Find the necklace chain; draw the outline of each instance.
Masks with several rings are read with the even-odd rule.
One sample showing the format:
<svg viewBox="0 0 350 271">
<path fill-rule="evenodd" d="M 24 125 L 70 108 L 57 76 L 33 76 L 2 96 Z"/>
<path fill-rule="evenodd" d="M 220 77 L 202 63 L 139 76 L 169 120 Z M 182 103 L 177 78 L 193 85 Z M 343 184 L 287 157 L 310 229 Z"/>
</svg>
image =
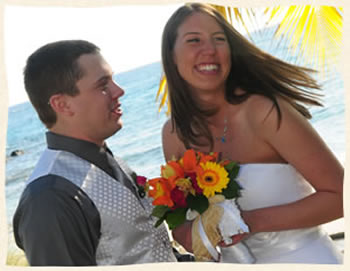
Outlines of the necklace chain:
<svg viewBox="0 0 350 271">
<path fill-rule="evenodd" d="M 216 140 L 219 140 L 223 143 L 227 142 L 226 141 L 226 133 L 228 128 L 227 125 L 227 118 L 225 118 L 224 121 L 224 126 L 222 135 L 218 137 L 216 137 Z"/>
</svg>

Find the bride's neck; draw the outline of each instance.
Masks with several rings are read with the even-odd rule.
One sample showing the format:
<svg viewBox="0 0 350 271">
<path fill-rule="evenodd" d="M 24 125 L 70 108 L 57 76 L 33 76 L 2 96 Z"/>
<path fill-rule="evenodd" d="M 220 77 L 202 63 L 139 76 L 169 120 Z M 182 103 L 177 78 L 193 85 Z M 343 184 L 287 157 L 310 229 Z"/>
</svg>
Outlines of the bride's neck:
<svg viewBox="0 0 350 271">
<path fill-rule="evenodd" d="M 220 110 L 223 107 L 227 104 L 227 102 L 225 98 L 225 94 L 223 93 L 199 93 L 201 94 L 197 94 L 196 97 L 195 97 L 200 107 L 204 109 L 207 108 L 207 109 L 216 108 Z"/>
</svg>

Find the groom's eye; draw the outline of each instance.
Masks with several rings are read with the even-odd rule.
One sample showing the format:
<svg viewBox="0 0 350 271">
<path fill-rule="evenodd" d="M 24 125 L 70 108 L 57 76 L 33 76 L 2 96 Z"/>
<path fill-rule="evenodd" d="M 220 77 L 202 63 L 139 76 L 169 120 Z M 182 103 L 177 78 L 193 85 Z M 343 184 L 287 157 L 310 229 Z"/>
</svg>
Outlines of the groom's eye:
<svg viewBox="0 0 350 271">
<path fill-rule="evenodd" d="M 108 84 L 106 84 L 102 86 L 101 89 L 103 91 L 108 90 Z"/>
<path fill-rule="evenodd" d="M 107 89 L 108 87 L 108 80 L 105 78 L 102 79 L 98 82 L 97 89 L 103 91 Z"/>
</svg>

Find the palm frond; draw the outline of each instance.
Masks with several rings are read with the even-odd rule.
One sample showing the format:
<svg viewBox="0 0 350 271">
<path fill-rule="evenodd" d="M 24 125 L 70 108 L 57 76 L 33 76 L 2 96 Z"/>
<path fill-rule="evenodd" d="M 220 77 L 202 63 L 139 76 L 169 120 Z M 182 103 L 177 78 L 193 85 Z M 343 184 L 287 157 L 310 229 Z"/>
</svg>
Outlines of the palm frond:
<svg viewBox="0 0 350 271">
<path fill-rule="evenodd" d="M 158 108 L 158 112 L 160 112 L 165 105 L 166 102 L 167 104 L 167 108 L 166 115 L 169 115 L 170 113 L 170 105 L 168 99 L 168 88 L 167 86 L 166 77 L 163 75 L 160 81 L 160 82 L 156 97 L 156 101 L 158 101 L 161 95 L 161 98 L 160 103 Z"/>
<path fill-rule="evenodd" d="M 286 8 L 278 8 L 279 14 L 277 14 L 276 8 L 270 9 L 266 9 L 266 13 L 270 13 L 268 23 L 272 23 L 277 16 L 280 22 L 275 33 L 276 38 L 289 40 L 290 46 L 299 58 L 303 58 L 306 64 L 316 69 L 323 71 L 332 67 L 337 61 L 341 52 L 342 31 L 343 25 L 342 8 L 326 6 L 318 6 L 307 5 L 303 6 L 293 6 Z M 300 51 L 296 52 L 297 48 Z"/>
</svg>

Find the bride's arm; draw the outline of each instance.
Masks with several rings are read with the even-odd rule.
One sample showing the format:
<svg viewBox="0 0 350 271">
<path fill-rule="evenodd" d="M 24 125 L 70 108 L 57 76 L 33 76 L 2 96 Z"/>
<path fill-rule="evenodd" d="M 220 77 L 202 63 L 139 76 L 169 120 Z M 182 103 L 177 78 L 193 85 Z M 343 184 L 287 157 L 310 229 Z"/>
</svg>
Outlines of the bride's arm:
<svg viewBox="0 0 350 271">
<path fill-rule="evenodd" d="M 268 144 L 288 163 L 295 167 L 312 186 L 316 192 L 309 196 L 296 202 L 284 205 L 242 212 L 242 216 L 251 229 L 251 232 L 258 232 L 275 231 L 308 227 L 325 223 L 334 220 L 343 216 L 343 185 L 344 169 L 314 129 L 302 115 L 284 101 L 279 100 L 279 104 L 281 108 L 282 116 L 281 124 L 279 129 L 277 129 L 277 115 L 276 110 L 271 111 L 267 118 L 263 121 L 255 125 L 256 133 Z M 289 191 L 280 191 L 282 195 Z M 279 181 L 283 182 L 283 178 Z"/>
<path fill-rule="evenodd" d="M 172 231 L 172 235 L 174 239 L 175 240 L 186 249 L 186 251 L 193 253 L 192 246 L 192 221 L 186 221 L 186 222 L 180 225 L 174 229 Z"/>
<path fill-rule="evenodd" d="M 164 125 L 162 131 L 162 139 L 163 153 L 166 161 L 170 160 L 174 157 L 177 159 L 183 155 L 185 151 L 185 148 L 182 143 L 178 138 L 175 132 L 172 128 L 171 120 L 168 120 Z M 192 252 L 192 233 L 191 235 L 192 222 L 186 222 L 172 230 L 172 234 L 173 238 L 189 252 Z"/>
</svg>

